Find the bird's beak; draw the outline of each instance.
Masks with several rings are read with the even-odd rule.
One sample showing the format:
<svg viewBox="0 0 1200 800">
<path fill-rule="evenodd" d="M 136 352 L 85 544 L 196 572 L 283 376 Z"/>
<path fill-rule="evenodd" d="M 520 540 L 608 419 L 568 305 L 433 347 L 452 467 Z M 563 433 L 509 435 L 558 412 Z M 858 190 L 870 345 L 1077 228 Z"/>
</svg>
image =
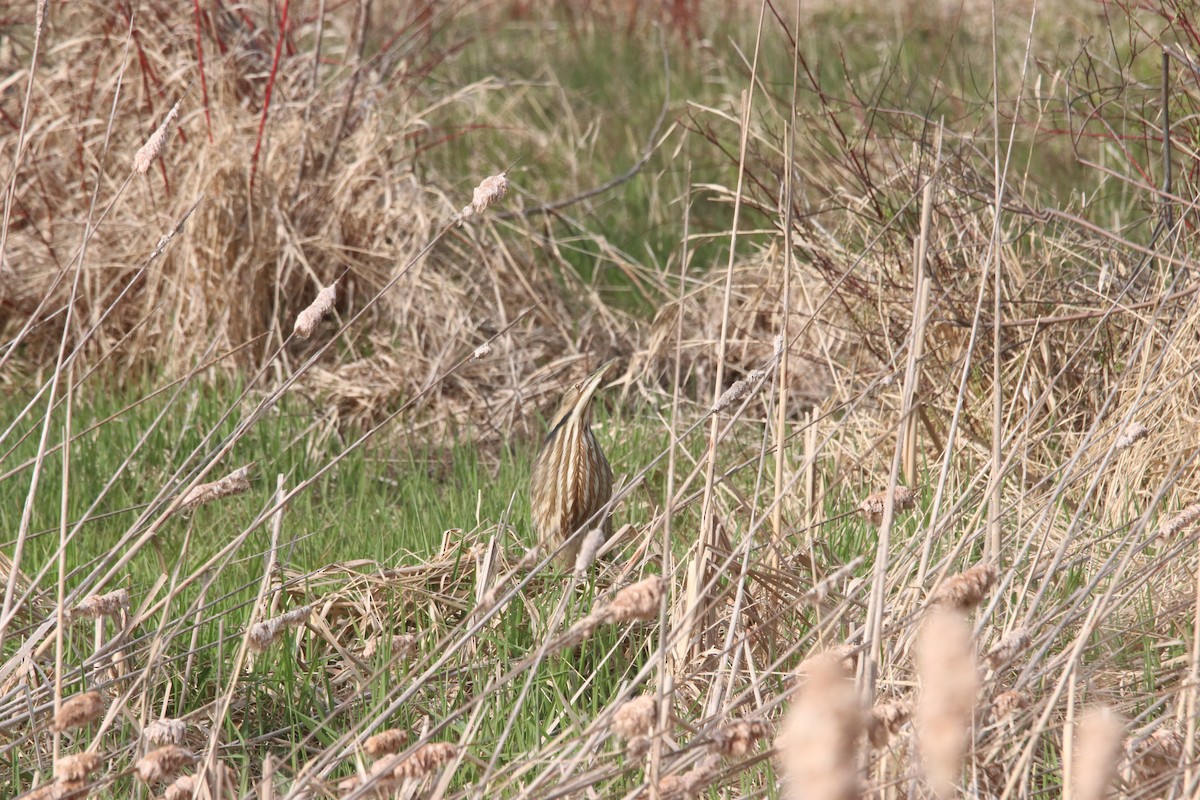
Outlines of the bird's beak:
<svg viewBox="0 0 1200 800">
<path fill-rule="evenodd" d="M 607 362 L 594 372 L 580 384 L 580 389 L 579 400 L 576 405 L 577 408 L 583 408 L 589 403 L 603 381 L 604 377 L 615 362 L 615 358 Z"/>
</svg>

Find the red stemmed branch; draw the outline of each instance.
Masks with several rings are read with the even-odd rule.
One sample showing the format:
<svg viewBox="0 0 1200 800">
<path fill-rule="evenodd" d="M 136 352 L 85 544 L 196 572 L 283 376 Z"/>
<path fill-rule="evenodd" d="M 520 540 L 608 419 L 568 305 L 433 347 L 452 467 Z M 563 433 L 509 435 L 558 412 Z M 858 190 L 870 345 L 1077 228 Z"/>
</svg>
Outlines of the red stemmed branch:
<svg viewBox="0 0 1200 800">
<path fill-rule="evenodd" d="M 268 116 L 272 93 L 283 44 L 285 39 L 289 5 L 290 0 L 283 0 L 278 36 L 268 81 L 265 92 L 263 107 L 252 157 L 250 180 L 250 190 L 253 191 L 258 158 L 260 153 L 265 126 Z"/>
<path fill-rule="evenodd" d="M 208 139 L 211 145 L 213 139 L 209 103 L 206 80 L 202 43 L 202 15 L 199 0 L 193 0 L 196 32 L 196 46 L 199 72 Z"/>
</svg>

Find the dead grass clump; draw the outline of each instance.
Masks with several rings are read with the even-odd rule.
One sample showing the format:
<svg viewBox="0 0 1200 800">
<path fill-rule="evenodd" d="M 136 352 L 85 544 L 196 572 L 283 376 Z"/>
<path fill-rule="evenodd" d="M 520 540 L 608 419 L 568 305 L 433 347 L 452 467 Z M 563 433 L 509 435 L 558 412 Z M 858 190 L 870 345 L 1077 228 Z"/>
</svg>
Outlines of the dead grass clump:
<svg viewBox="0 0 1200 800">
<path fill-rule="evenodd" d="M 852 800 L 860 795 L 857 767 L 857 741 L 864 726 L 863 713 L 851 674 L 844 668 L 844 657 L 835 653 L 807 660 L 808 667 L 798 694 L 784 720 L 776 740 L 777 759 L 784 778 L 787 797 L 797 800 Z"/>
<path fill-rule="evenodd" d="M 956 606 L 936 608 L 922 623 L 916 654 L 916 669 L 922 686 L 915 714 L 915 724 L 922 761 L 931 788 L 938 797 L 952 797 L 958 782 L 971 733 L 973 712 L 978 683 L 970 628 L 962 611 Z"/>
<path fill-rule="evenodd" d="M 997 578 L 997 571 L 994 565 L 986 563 L 980 563 L 957 575 L 948 578 L 933 596 L 931 602 L 962 611 L 967 611 L 979 605 L 995 583 Z"/>
<path fill-rule="evenodd" d="M 98 718 L 104 712 L 104 701 L 100 691 L 90 691 L 72 697 L 64 702 L 55 717 L 53 728 L 56 732 L 65 732 L 86 726 Z"/>
</svg>

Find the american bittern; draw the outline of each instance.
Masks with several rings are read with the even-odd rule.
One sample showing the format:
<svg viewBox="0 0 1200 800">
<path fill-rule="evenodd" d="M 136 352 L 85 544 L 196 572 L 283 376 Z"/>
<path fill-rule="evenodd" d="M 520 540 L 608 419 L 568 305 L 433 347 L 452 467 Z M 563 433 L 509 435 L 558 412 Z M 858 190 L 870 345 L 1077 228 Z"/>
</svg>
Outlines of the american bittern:
<svg viewBox="0 0 1200 800">
<path fill-rule="evenodd" d="M 553 547 L 570 538 L 560 555 L 563 564 L 573 566 L 585 534 L 573 535 L 611 500 L 612 492 L 612 471 L 590 427 L 592 402 L 611 361 L 585 379 L 567 390 L 559 409 L 552 419 L 549 432 L 534 463 L 531 480 L 531 500 L 533 524 L 540 543 Z M 606 512 L 601 519 L 591 521 L 590 527 L 600 527 L 606 539 L 611 533 L 611 519 Z"/>
</svg>

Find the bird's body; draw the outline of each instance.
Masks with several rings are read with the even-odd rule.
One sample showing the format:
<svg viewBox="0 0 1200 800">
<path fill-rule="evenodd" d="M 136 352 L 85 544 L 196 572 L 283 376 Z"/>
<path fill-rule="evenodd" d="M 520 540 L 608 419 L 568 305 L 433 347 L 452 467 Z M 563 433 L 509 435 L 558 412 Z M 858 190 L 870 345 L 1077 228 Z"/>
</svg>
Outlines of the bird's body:
<svg viewBox="0 0 1200 800">
<path fill-rule="evenodd" d="M 588 529 L 600 528 L 605 538 L 611 534 L 611 520 L 608 512 L 588 523 L 612 498 L 612 471 L 590 427 L 592 401 L 609 365 L 608 364 L 568 390 L 558 411 L 552 419 L 550 429 L 534 462 L 531 480 L 531 503 L 534 528 L 540 542 L 552 548 L 569 539 L 559 556 L 566 567 L 573 567 L 586 532 L 575 535 L 586 523 Z"/>
</svg>

